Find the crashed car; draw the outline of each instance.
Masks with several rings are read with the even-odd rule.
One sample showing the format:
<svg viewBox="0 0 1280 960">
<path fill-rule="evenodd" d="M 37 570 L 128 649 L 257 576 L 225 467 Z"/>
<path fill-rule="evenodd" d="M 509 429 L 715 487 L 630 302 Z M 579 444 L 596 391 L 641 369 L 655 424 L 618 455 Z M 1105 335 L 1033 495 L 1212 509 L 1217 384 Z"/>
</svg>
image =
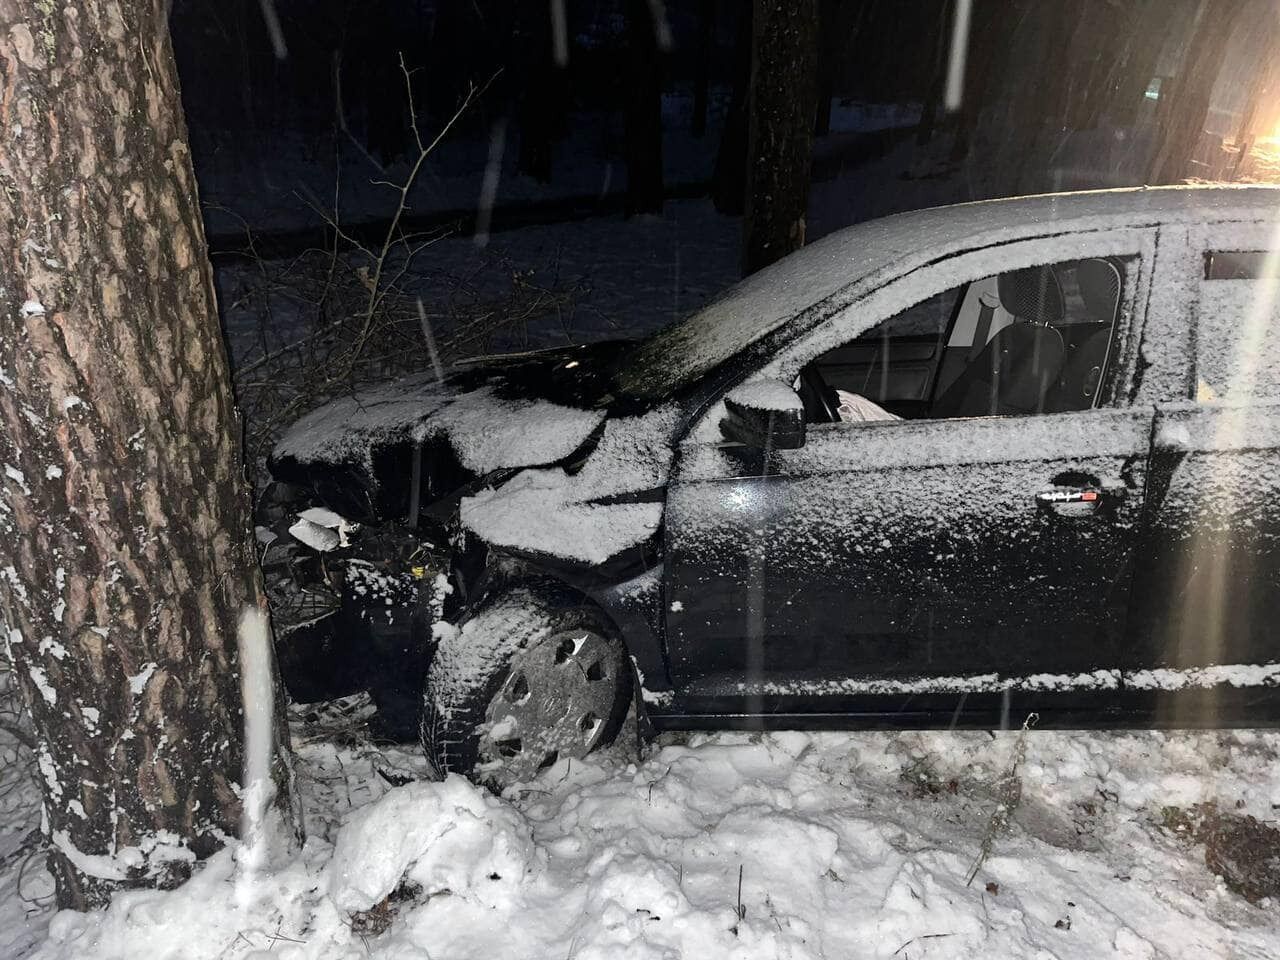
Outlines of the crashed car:
<svg viewBox="0 0 1280 960">
<path fill-rule="evenodd" d="M 642 341 L 601 343 L 463 363 L 442 381 L 430 372 L 338 399 L 300 419 L 274 449 L 270 468 L 299 509 L 278 541 L 296 575 L 292 631 L 281 640 L 285 675 L 371 687 L 386 715 L 417 725 L 431 762 L 503 786 L 611 741 L 632 704 L 650 729 L 885 726 L 1016 727 L 1034 713 L 1043 726 L 1266 724 L 1280 719 L 1280 540 L 1280 330 L 1276 326 L 1280 249 L 1280 191 L 1255 187 L 1188 187 L 1091 192 L 983 202 L 904 214 L 842 230 L 746 280 L 704 309 Z"/>
</svg>

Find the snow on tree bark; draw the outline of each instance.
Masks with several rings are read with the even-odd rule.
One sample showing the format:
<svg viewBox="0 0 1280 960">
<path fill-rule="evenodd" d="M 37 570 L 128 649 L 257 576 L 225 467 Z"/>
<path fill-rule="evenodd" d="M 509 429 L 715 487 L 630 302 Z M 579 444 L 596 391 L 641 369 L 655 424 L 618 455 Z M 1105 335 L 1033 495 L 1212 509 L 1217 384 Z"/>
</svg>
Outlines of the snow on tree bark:
<svg viewBox="0 0 1280 960">
<path fill-rule="evenodd" d="M 750 93 L 746 206 L 744 220 L 743 275 L 754 273 L 804 245 L 815 109 L 818 13 L 817 0 L 795 0 L 786 4 L 773 0 L 756 0 L 753 9 L 753 57 Z"/>
<path fill-rule="evenodd" d="M 119 887 L 174 884 L 236 833 L 240 814 L 241 702 L 237 676 L 236 621 L 244 605 L 262 605 L 239 442 L 240 421 L 233 404 L 168 30 L 166 0 L 73 0 L 60 4 L 0 0 L 0 403 L 0 609 L 4 632 L 40 741 L 37 752 L 59 905 L 79 909 L 101 904 Z"/>
</svg>

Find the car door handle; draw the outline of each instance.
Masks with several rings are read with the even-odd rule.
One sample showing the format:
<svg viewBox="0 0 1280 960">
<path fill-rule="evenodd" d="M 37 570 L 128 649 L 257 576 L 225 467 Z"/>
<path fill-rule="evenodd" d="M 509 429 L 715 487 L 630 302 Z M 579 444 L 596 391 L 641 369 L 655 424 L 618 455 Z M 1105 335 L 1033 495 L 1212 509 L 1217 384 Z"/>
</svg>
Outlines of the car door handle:
<svg viewBox="0 0 1280 960">
<path fill-rule="evenodd" d="M 1100 485 L 1076 486 L 1064 486 L 1060 485 L 1035 494 L 1036 505 L 1045 512 L 1067 517 L 1085 517 L 1094 515 L 1107 503 L 1123 499 L 1126 492 L 1124 486 L 1105 490 Z"/>
</svg>

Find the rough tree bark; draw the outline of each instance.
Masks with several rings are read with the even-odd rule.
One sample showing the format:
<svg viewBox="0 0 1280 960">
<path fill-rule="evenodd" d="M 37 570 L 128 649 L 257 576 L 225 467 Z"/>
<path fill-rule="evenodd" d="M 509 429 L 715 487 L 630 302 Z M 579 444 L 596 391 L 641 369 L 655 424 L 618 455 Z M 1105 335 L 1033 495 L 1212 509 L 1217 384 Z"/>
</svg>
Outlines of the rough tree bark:
<svg viewBox="0 0 1280 960">
<path fill-rule="evenodd" d="M 120 887 L 173 885 L 238 832 L 242 710 L 237 675 L 236 621 L 245 604 L 263 604 L 234 408 L 167 25 L 168 0 L 66 0 L 58 5 L 0 0 L 0 386 L 0 610 L 4 632 L 37 732 L 51 866 L 61 907 L 96 907 Z M 277 725 L 277 752 L 283 769 L 287 734 Z"/>
<path fill-rule="evenodd" d="M 804 245 L 815 109 L 818 11 L 817 0 L 756 0 L 753 10 L 753 56 L 750 92 L 746 202 L 744 219 L 743 274 L 748 275 L 776 261 Z"/>
</svg>

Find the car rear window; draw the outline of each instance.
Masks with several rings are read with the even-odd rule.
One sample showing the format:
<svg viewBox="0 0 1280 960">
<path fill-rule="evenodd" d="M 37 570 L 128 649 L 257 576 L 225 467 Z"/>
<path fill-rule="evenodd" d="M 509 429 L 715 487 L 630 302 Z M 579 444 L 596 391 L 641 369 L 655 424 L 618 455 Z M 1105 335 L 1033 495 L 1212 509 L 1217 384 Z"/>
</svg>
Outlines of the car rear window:
<svg viewBox="0 0 1280 960">
<path fill-rule="evenodd" d="M 1280 339 L 1277 335 L 1280 316 L 1280 251 L 1213 251 L 1205 253 L 1205 267 L 1198 302 L 1198 321 L 1196 343 L 1197 396 L 1210 400 L 1222 397 L 1280 396 Z"/>
</svg>

